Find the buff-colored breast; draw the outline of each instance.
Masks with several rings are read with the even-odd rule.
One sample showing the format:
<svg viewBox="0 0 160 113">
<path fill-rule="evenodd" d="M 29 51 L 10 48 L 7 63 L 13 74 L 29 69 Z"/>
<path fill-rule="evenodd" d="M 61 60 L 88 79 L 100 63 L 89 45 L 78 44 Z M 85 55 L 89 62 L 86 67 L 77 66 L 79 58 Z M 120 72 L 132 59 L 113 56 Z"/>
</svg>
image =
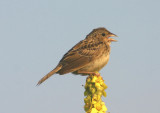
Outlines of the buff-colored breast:
<svg viewBox="0 0 160 113">
<path fill-rule="evenodd" d="M 83 68 L 79 69 L 79 71 L 90 72 L 94 72 L 99 71 L 108 63 L 109 59 L 109 53 L 107 54 L 108 53 L 104 54 L 100 57 L 97 57 L 96 59 L 85 66 Z"/>
</svg>

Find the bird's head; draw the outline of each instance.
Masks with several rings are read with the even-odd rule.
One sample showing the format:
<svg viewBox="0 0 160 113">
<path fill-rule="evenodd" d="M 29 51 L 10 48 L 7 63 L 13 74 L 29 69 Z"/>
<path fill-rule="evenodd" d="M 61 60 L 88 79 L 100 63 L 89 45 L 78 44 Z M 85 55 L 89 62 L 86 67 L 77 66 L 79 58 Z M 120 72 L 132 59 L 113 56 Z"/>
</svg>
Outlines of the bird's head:
<svg viewBox="0 0 160 113">
<path fill-rule="evenodd" d="M 94 29 L 87 37 L 89 38 L 93 38 L 100 41 L 103 41 L 111 43 L 111 42 L 115 42 L 118 41 L 112 38 L 109 37 L 116 37 L 118 36 L 114 34 L 109 31 L 105 28 L 96 28 L 98 29 Z"/>
</svg>

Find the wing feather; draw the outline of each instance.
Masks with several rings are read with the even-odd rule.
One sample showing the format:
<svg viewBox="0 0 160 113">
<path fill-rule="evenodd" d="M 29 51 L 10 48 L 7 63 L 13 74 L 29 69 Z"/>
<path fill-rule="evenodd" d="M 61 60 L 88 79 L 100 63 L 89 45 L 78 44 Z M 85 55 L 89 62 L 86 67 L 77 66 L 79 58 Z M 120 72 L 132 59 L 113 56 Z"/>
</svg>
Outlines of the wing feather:
<svg viewBox="0 0 160 113">
<path fill-rule="evenodd" d="M 61 69 L 57 72 L 60 74 L 65 74 L 71 72 L 73 72 L 83 67 L 94 60 L 96 56 L 97 58 L 99 51 L 99 49 L 103 46 L 102 42 L 100 42 L 96 43 L 91 40 L 90 41 L 84 40 L 82 41 L 81 41 L 77 44 L 70 50 L 67 52 L 61 60 L 60 63 L 61 64 L 63 65 Z"/>
</svg>

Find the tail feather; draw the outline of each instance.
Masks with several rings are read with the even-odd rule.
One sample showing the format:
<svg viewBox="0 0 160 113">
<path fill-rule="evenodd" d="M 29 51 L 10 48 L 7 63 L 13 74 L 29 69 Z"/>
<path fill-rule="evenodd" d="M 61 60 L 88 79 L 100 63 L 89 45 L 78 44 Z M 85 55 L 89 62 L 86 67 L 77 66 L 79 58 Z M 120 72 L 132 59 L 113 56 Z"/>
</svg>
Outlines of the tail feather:
<svg viewBox="0 0 160 113">
<path fill-rule="evenodd" d="M 57 72 L 62 68 L 62 65 L 58 65 L 56 68 L 51 71 L 46 75 L 42 78 L 41 78 L 37 84 L 38 85 L 40 85 L 42 83 L 51 76 Z"/>
</svg>

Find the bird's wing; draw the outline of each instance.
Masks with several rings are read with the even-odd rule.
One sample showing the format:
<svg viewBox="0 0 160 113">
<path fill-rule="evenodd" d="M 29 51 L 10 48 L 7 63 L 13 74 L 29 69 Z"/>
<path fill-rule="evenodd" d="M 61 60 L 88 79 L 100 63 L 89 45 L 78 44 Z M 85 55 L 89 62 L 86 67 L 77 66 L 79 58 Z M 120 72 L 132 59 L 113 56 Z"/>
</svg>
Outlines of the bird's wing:
<svg viewBox="0 0 160 113">
<path fill-rule="evenodd" d="M 77 70 L 83 67 L 94 60 L 96 56 L 98 56 L 100 48 L 103 46 L 103 42 L 97 42 L 97 43 L 92 40 L 86 41 L 88 40 L 84 40 L 82 41 L 81 41 L 77 44 L 70 50 L 66 53 L 60 62 L 63 66 L 62 67 L 58 72 L 59 74 L 63 74 L 76 71 Z"/>
</svg>

